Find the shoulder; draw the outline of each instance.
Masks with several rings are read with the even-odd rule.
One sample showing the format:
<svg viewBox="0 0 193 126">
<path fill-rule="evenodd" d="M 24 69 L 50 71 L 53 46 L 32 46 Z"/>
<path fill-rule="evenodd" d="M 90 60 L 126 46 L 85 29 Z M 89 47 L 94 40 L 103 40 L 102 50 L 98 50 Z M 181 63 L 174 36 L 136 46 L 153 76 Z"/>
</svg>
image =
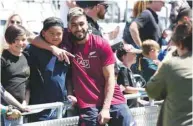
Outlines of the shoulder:
<svg viewBox="0 0 193 126">
<path fill-rule="evenodd" d="M 146 18 L 150 16 L 151 14 L 150 10 L 147 9 L 143 11 L 139 16 L 139 18 L 142 17 Z"/>
<path fill-rule="evenodd" d="M 9 54 L 8 50 L 3 50 L 2 54 L 1 55 L 1 63 L 6 62 L 6 61 L 8 58 L 10 54 Z"/>
<path fill-rule="evenodd" d="M 148 58 L 144 57 L 142 57 L 141 60 L 141 64 L 148 64 L 149 60 Z"/>
<path fill-rule="evenodd" d="M 126 70 L 128 70 L 125 66 L 121 65 L 120 64 L 120 68 L 119 73 L 127 73 L 128 71 Z"/>
<path fill-rule="evenodd" d="M 101 48 L 99 47 L 109 46 L 110 48 L 110 45 L 107 40 L 104 39 L 100 36 L 92 34 L 90 34 L 90 39 L 89 39 L 92 44 L 93 42 L 94 46 L 95 44 L 97 48 L 98 47 Z"/>
</svg>

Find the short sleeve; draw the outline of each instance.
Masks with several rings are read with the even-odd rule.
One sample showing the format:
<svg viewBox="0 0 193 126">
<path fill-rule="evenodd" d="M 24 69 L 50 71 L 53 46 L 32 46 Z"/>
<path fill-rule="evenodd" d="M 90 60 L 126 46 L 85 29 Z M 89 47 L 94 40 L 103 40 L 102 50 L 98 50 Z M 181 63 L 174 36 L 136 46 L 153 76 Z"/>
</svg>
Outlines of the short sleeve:
<svg viewBox="0 0 193 126">
<path fill-rule="evenodd" d="M 115 61 L 115 57 L 111 48 L 107 41 L 102 39 L 103 42 L 102 43 L 100 47 L 99 46 L 100 57 L 102 65 L 102 66 L 106 66 L 112 64 L 114 64 L 116 60 Z"/>
<path fill-rule="evenodd" d="M 117 83 L 120 85 L 126 86 L 130 86 L 131 80 L 130 76 L 128 76 L 128 72 L 126 68 L 121 68 L 118 74 Z"/>
<path fill-rule="evenodd" d="M 140 28 L 143 28 L 150 20 L 150 12 L 149 14 L 148 10 L 143 11 L 134 21 L 138 24 L 139 29 Z"/>
</svg>

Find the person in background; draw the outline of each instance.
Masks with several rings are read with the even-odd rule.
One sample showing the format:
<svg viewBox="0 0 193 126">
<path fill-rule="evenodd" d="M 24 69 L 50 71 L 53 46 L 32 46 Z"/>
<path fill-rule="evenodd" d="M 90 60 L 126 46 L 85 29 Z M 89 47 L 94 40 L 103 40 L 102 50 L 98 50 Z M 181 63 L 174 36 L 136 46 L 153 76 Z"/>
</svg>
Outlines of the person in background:
<svg viewBox="0 0 193 126">
<path fill-rule="evenodd" d="M 20 25 L 24 26 L 24 23 L 22 18 L 18 13 L 14 13 L 10 15 L 7 21 L 5 26 L 5 30 L 11 25 Z M 30 31 L 26 29 L 27 35 L 27 39 L 28 41 L 32 41 L 34 39 L 35 35 L 35 34 Z M 1 45 L 3 46 L 0 48 L 5 49 L 9 48 L 8 47 L 8 44 L 7 44 L 5 39 L 4 38 L 3 36 L 1 43 L 2 41 Z"/>
<path fill-rule="evenodd" d="M 134 5 L 131 19 L 127 21 L 126 22 L 126 23 L 123 34 L 123 42 L 125 43 L 132 44 L 134 47 L 138 47 L 137 46 L 133 40 L 130 33 L 129 29 L 130 25 L 135 19 L 137 17 L 148 7 L 148 1 L 146 0 L 142 0 L 144 1 L 137 1 Z"/>
<path fill-rule="evenodd" d="M 30 74 L 30 68 L 28 65 L 27 59 L 23 53 L 24 48 L 25 49 L 27 43 L 26 41 L 27 37 L 26 33 L 27 34 L 26 30 L 23 26 L 19 25 L 9 25 L 5 32 L 5 39 L 6 41 L 9 45 L 8 49 L 3 50 L 1 58 L 1 72 L 4 74 L 1 74 L 1 81 L 2 85 L 9 93 L 13 95 L 13 97 L 17 99 L 23 106 L 27 106 L 29 102 L 30 94 L 30 90 L 28 86 Z M 4 123 L 6 126 L 9 125 L 16 125 L 14 124 L 18 121 L 11 121 L 4 117 Z M 5 106 L 6 104 L 6 102 L 2 100 L 2 102 Z"/>
<path fill-rule="evenodd" d="M 162 48 L 165 49 L 162 47 L 166 47 L 168 44 L 167 36 L 168 37 L 170 33 L 170 30 L 166 29 L 162 32 L 162 34 L 158 42 L 161 50 Z"/>
<path fill-rule="evenodd" d="M 143 55 L 139 60 L 139 65 L 141 73 L 141 74 L 145 80 L 147 82 L 156 71 L 159 63 L 160 61 L 158 60 L 158 56 L 160 49 L 159 45 L 156 41 L 152 40 L 147 40 L 142 43 L 142 55 Z"/>
<path fill-rule="evenodd" d="M 158 70 L 150 80 L 147 84 L 146 90 L 149 97 L 155 99 L 160 100 L 164 100 L 164 102 L 162 103 L 160 112 L 157 124 L 157 126 L 185 126 L 192 125 L 192 77 L 193 79 L 192 70 L 192 23 L 191 21 L 187 21 L 185 22 L 177 25 L 175 29 L 174 33 L 172 37 L 172 43 L 176 46 L 177 50 L 178 56 L 174 56 L 170 57 L 170 59 L 165 61 L 159 66 Z"/>
<path fill-rule="evenodd" d="M 145 89 L 141 87 L 137 87 L 137 82 L 132 71 L 131 70 L 131 65 L 136 63 L 136 54 L 138 54 L 142 53 L 142 50 L 137 49 L 132 46 L 133 45 L 125 44 L 124 46 L 116 51 L 116 55 L 118 58 L 122 63 L 120 66 L 120 69 L 118 73 L 117 82 L 120 86 L 121 90 L 123 93 L 124 94 L 132 94 L 139 93 L 139 91 L 145 91 Z M 127 100 L 127 105 L 130 107 L 136 107 L 137 105 L 137 100 Z"/>
<path fill-rule="evenodd" d="M 67 14 L 70 8 L 76 7 L 76 1 L 74 0 L 67 0 L 63 1 L 60 1 L 60 17 L 63 22 L 64 26 L 64 28 L 65 28 L 69 27 L 66 25 L 68 24 L 67 19 Z"/>
<path fill-rule="evenodd" d="M 143 11 L 131 24 L 129 29 L 131 34 L 132 38 L 137 46 L 140 48 L 142 46 L 142 42 L 148 39 L 151 39 L 155 41 L 158 41 L 161 35 L 161 31 L 159 25 L 158 15 L 155 13 L 161 11 L 161 8 L 165 5 L 165 1 L 164 0 L 160 0 L 158 1 L 149 1 L 148 8 Z"/>
<path fill-rule="evenodd" d="M 177 25 L 182 24 L 185 22 L 189 22 L 192 21 L 192 10 L 190 9 L 186 9 L 182 11 L 181 11 L 178 15 L 175 22 L 176 22 Z M 163 62 L 169 60 L 171 60 L 169 59 L 173 56 L 178 56 L 177 52 L 176 47 L 171 41 L 170 39 L 170 41 L 167 48 L 164 53 L 165 53 L 163 58 L 161 57 L 161 53 L 159 58 L 160 60 L 163 59 Z M 172 29 L 175 30 L 175 27 Z"/>
<path fill-rule="evenodd" d="M 175 25 L 173 24 L 178 23 L 176 22 L 177 20 L 177 16 L 182 12 L 190 9 L 190 7 L 187 1 L 188 0 L 178 0 L 176 1 L 172 1 L 168 2 L 171 4 L 171 9 L 169 18 L 170 20 L 171 25 Z"/>
</svg>

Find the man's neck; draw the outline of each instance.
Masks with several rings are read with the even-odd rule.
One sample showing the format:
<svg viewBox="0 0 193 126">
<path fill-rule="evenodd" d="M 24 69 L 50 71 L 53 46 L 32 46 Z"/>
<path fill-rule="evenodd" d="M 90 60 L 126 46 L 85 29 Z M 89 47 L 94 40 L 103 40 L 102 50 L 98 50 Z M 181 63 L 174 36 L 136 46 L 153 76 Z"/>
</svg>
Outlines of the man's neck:
<svg viewBox="0 0 193 126">
<path fill-rule="evenodd" d="M 87 15 L 87 16 L 93 20 L 95 22 L 97 22 L 98 18 L 97 16 L 89 14 L 88 12 Z"/>
<path fill-rule="evenodd" d="M 149 7 L 152 11 L 156 12 L 156 11 L 153 6 L 149 6 L 148 9 Z"/>
</svg>

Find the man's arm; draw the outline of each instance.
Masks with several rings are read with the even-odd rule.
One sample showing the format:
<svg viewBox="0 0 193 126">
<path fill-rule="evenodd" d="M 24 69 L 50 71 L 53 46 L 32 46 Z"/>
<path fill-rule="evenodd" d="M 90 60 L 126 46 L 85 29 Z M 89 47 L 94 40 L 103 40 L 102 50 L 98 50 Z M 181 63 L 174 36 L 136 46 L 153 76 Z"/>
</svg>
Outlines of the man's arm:
<svg viewBox="0 0 193 126">
<path fill-rule="evenodd" d="M 98 119 L 99 123 L 102 125 L 103 125 L 109 121 L 111 119 L 110 114 L 110 107 L 114 92 L 115 83 L 114 68 L 114 64 L 109 65 L 105 66 L 103 68 L 103 73 L 105 80 L 104 98 L 104 102 L 102 108 L 102 109 L 99 114 Z"/>
<path fill-rule="evenodd" d="M 141 41 L 139 32 L 137 23 L 136 23 L 134 20 L 131 24 L 129 29 L 130 31 L 131 36 L 133 40 L 136 44 L 136 46 L 137 44 L 140 48 L 142 44 L 142 41 Z"/>
<path fill-rule="evenodd" d="M 33 45 L 39 48 L 45 49 L 52 52 L 53 51 L 53 47 L 55 47 L 45 41 L 39 36 L 36 36 L 35 38 L 30 41 L 32 45 Z"/>
<path fill-rule="evenodd" d="M 140 91 L 145 91 L 145 89 L 143 88 L 138 88 L 129 86 L 125 86 L 125 90 L 124 91 L 125 93 L 129 93 L 134 94 L 139 92 Z"/>
<path fill-rule="evenodd" d="M 110 109 L 111 102 L 113 97 L 115 85 L 116 81 L 115 83 L 114 67 L 114 64 L 110 64 L 112 65 L 104 66 L 103 69 L 103 73 L 105 80 L 105 94 L 103 106 L 103 109 Z"/>
<path fill-rule="evenodd" d="M 45 49 L 51 51 L 56 57 L 57 55 L 57 58 L 61 61 L 65 60 L 69 65 L 70 63 L 68 56 L 74 57 L 75 56 L 65 50 L 59 48 L 55 46 L 50 44 L 43 40 L 40 36 L 36 36 L 31 42 L 31 44 L 39 48 Z"/>
</svg>

